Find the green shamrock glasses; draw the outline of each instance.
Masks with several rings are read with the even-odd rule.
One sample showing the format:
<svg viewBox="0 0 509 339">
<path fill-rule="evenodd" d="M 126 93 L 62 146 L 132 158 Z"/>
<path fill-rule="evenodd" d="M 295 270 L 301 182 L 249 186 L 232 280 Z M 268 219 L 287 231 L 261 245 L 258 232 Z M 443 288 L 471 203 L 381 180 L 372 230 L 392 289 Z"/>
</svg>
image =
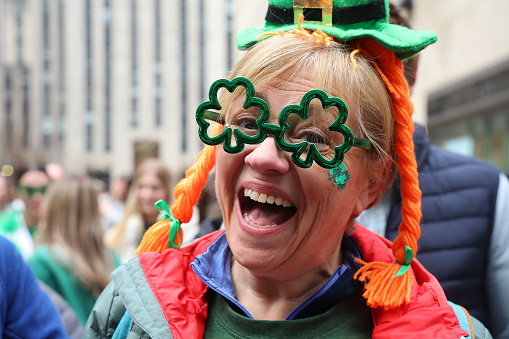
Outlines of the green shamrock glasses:
<svg viewBox="0 0 509 339">
<path fill-rule="evenodd" d="M 217 145 L 222 143 L 225 151 L 232 154 L 241 152 L 247 144 L 259 144 L 269 135 L 273 136 L 277 147 L 291 153 L 291 159 L 298 166 L 304 168 L 310 167 L 314 160 L 319 166 L 329 169 L 339 166 L 343 160 L 345 154 L 352 146 L 372 150 L 372 144 L 369 139 L 355 138 L 349 127 L 345 125 L 348 115 L 348 107 L 342 99 L 335 97 L 329 97 L 324 91 L 317 89 L 310 90 L 303 96 L 299 105 L 289 105 L 283 108 L 278 117 L 278 124 L 269 123 L 270 111 L 267 101 L 255 96 L 255 88 L 249 79 L 242 77 L 237 77 L 232 80 L 221 79 L 214 82 L 209 91 L 209 100 L 201 104 L 196 110 L 196 119 L 199 126 L 199 137 L 206 145 Z M 230 95 L 225 113 L 218 99 L 218 94 L 222 87 L 226 90 L 225 94 Z M 210 121 L 218 122 L 225 126 L 222 132 L 215 136 L 210 136 Z M 233 94 L 238 88 L 242 94 Z M 245 98 L 241 100 L 243 93 Z"/>
<path fill-rule="evenodd" d="M 44 185 L 40 187 L 36 187 L 19 185 L 17 186 L 16 187 L 16 191 L 21 198 L 25 200 L 31 199 L 35 194 L 39 194 L 44 195 L 47 189 L 48 185 Z"/>
</svg>

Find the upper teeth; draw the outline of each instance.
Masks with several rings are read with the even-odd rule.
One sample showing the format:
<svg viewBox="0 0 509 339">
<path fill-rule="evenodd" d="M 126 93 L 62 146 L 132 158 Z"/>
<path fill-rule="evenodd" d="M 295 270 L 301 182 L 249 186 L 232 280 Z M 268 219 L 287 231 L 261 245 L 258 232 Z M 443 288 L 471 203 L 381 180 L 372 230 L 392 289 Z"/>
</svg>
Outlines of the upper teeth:
<svg viewBox="0 0 509 339">
<path fill-rule="evenodd" d="M 244 192 L 244 196 L 261 203 L 265 203 L 274 204 L 274 203 L 279 206 L 288 207 L 292 206 L 292 203 L 279 197 L 271 196 L 273 195 L 268 195 L 264 193 L 260 193 L 251 189 L 245 187 Z"/>
</svg>

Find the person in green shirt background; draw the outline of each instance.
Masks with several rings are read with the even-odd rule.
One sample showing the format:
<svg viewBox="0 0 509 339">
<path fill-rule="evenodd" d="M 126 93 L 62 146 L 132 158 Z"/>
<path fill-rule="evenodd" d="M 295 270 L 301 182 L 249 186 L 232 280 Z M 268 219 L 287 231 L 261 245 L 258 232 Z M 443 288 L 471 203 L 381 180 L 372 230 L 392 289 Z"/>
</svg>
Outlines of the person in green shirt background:
<svg viewBox="0 0 509 339">
<path fill-rule="evenodd" d="M 109 282 L 111 273 L 119 263 L 118 257 L 105 246 L 103 239 L 103 227 L 98 205 L 98 193 L 91 179 L 87 177 L 68 177 L 55 182 L 48 190 L 46 199 L 42 207 L 41 221 L 35 238 L 36 250 L 29 260 L 37 278 L 61 295 L 69 304 L 80 320 L 84 324 L 98 296 Z"/>
<path fill-rule="evenodd" d="M 6 193 L 2 193 L 4 202 L 0 204 L 0 235 L 4 236 L 15 244 L 16 248 L 20 251 L 26 260 L 33 253 L 34 249 L 33 237 L 39 222 L 41 210 L 41 206 L 45 192 L 50 183 L 50 179 L 42 166 L 36 165 L 17 168 L 15 172 L 15 199 L 8 193 L 12 191 L 12 184 L 9 178 L 3 176 L 0 180 L 0 191 L 5 191 Z"/>
</svg>

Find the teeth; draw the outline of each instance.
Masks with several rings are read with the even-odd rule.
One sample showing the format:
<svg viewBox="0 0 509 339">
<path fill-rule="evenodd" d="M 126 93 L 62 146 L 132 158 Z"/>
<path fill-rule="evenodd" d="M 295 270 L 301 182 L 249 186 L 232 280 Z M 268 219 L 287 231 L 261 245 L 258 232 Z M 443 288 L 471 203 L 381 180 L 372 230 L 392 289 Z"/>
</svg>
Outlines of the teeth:
<svg viewBox="0 0 509 339">
<path fill-rule="evenodd" d="M 271 196 L 273 195 L 268 195 L 264 193 L 260 193 L 251 189 L 245 187 L 244 192 L 244 196 L 261 203 L 265 203 L 274 204 L 274 203 L 279 206 L 287 207 L 291 207 L 292 203 L 279 197 Z"/>
</svg>

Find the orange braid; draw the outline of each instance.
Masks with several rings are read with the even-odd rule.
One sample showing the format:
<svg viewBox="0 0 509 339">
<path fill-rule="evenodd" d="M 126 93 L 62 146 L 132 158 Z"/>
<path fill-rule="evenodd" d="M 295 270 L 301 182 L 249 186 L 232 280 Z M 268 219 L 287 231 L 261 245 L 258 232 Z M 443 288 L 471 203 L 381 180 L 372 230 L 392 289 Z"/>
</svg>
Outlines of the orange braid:
<svg viewBox="0 0 509 339">
<path fill-rule="evenodd" d="M 193 213 L 193 208 L 198 201 L 201 191 L 205 186 L 208 178 L 209 173 L 215 165 L 215 146 L 205 146 L 199 154 L 195 163 L 186 172 L 185 178 L 180 181 L 174 189 L 174 197 L 176 198 L 171 207 L 171 213 L 180 223 L 186 223 L 190 221 Z M 140 244 L 136 251 L 137 254 L 150 251 L 161 253 L 169 247 L 170 227 L 176 227 L 179 225 L 172 225 L 169 219 L 161 219 L 146 231 Z M 176 243 L 178 248 L 180 246 L 183 238 L 182 231 L 177 233 Z M 223 126 L 217 124 L 214 130 L 214 135 L 218 135 Z"/>
<path fill-rule="evenodd" d="M 403 74 L 401 60 L 397 58 L 392 51 L 387 50 L 370 38 L 357 41 L 356 46 L 367 57 L 373 60 L 376 65 L 375 69 L 380 73 L 383 80 L 386 84 L 392 98 L 393 110 L 393 115 L 395 122 L 395 148 L 397 156 L 397 164 L 401 182 L 402 210 L 402 222 L 399 228 L 399 235 L 394 241 L 392 250 L 397 262 L 391 264 L 378 262 L 368 263 L 358 260 L 364 265 L 353 277 L 366 282 L 364 296 L 367 300 L 367 304 L 373 308 L 382 307 L 386 309 L 393 308 L 410 301 L 410 294 L 413 283 L 413 275 L 409 272 L 401 269 L 407 268 L 412 258 L 417 252 L 417 242 L 420 236 L 421 204 L 421 193 L 418 183 L 417 165 L 414 153 L 414 145 L 412 137 L 414 124 L 411 116 L 413 112 L 413 105 L 409 97 L 409 88 Z"/>
</svg>

